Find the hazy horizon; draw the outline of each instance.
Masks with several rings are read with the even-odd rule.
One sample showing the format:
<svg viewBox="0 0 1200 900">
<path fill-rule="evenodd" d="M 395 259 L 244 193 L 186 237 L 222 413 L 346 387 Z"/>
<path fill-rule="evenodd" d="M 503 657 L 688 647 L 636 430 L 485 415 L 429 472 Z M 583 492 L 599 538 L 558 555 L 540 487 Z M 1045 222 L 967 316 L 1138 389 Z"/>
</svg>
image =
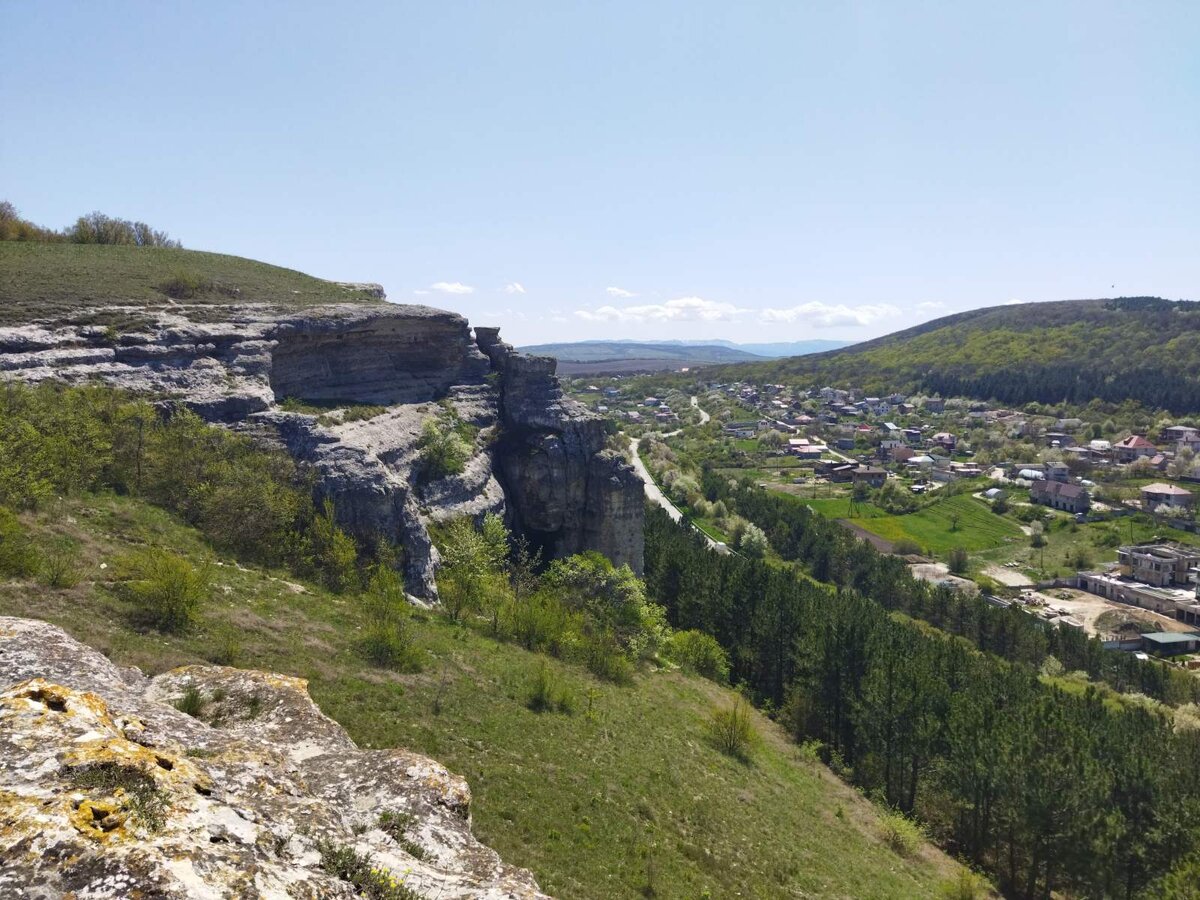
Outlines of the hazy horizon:
<svg viewBox="0 0 1200 900">
<path fill-rule="evenodd" d="M 1009 302 L 1152 294 L 1174 299 L 1200 296 L 1199 200 L 1200 106 L 1200 10 L 1188 4 L 959 7 L 859 3 L 835 8 L 703 2 L 590 6 L 524 4 L 250 5 L 219 2 L 189 8 L 160 4 L 7 4 L 0 16 L 6 76 L 0 83 L 0 168 L 8 177 L 0 192 L 32 220 L 59 228 L 92 209 L 149 222 L 194 248 L 247 256 L 333 279 L 381 282 L 392 300 L 452 308 L 522 344 L 591 339 L 721 339 L 754 343 L 824 339 L 861 341 L 953 312 Z"/>
</svg>

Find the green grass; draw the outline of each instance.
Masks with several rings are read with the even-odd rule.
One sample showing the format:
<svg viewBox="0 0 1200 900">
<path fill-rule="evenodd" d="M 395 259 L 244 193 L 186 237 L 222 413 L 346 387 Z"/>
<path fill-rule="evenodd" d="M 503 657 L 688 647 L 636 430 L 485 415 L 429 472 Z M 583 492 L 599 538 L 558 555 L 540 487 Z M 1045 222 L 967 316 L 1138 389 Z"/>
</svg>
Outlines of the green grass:
<svg viewBox="0 0 1200 900">
<path fill-rule="evenodd" d="M 733 693 L 710 682 L 678 673 L 645 672 L 626 688 L 595 680 L 584 670 L 495 641 L 480 630 L 449 625 L 441 616 L 418 614 L 412 626 L 415 643 L 428 655 L 423 673 L 400 674 L 371 667 L 356 650 L 363 618 L 354 598 L 336 596 L 287 576 L 225 562 L 214 570 L 215 590 L 193 630 L 173 636 L 134 630 L 130 607 L 101 583 L 116 556 L 149 537 L 193 559 L 213 552 L 197 533 L 161 511 L 130 499 L 104 496 L 69 499 L 25 520 L 41 544 L 67 535 L 80 545 L 81 582 L 56 591 L 26 580 L 0 583 L 0 614 L 35 616 L 58 624 L 123 665 L 137 665 L 150 673 L 210 659 L 305 677 L 320 708 L 343 724 L 362 747 L 401 746 L 429 754 L 467 778 L 474 792 L 474 830 L 511 863 L 532 868 L 545 890 L 563 898 L 812 896 L 870 898 L 930 896 L 958 867 L 928 846 L 909 859 L 885 846 L 875 808 L 805 755 L 767 719 L 752 713 L 760 741 L 748 763 L 724 755 L 708 741 L 707 724 L 713 708 L 732 705 Z M 571 713 L 540 714 L 527 708 L 529 683 L 542 664 L 576 700 Z"/>
<path fill-rule="evenodd" d="M 995 515 L 986 504 L 976 498 L 960 494 L 935 501 L 929 506 L 910 514 L 898 516 L 864 516 L 851 519 L 855 524 L 894 543 L 903 540 L 915 541 L 919 546 L 935 555 L 943 555 L 956 546 L 973 552 L 991 549 L 1026 540 L 1018 525 L 1009 518 Z"/>
<path fill-rule="evenodd" d="M 817 498 L 804 497 L 802 493 L 797 493 L 803 502 L 825 517 L 835 519 L 842 519 L 851 518 L 851 500 L 850 496 Z M 857 524 L 860 519 L 888 518 L 888 513 L 866 501 L 861 501 L 854 504 L 854 520 Z"/>
<path fill-rule="evenodd" d="M 10 325 L 43 318 L 70 319 L 93 306 L 119 303 L 150 307 L 166 307 L 170 299 L 159 287 L 179 273 L 196 277 L 214 287 L 182 304 L 219 306 L 231 303 L 263 303 L 296 308 L 335 302 L 380 302 L 368 295 L 302 273 L 235 256 L 189 250 L 125 246 L 0 242 L 0 325 Z M 128 327 L 135 323 L 128 314 L 123 318 L 95 319 L 96 324 Z"/>
</svg>

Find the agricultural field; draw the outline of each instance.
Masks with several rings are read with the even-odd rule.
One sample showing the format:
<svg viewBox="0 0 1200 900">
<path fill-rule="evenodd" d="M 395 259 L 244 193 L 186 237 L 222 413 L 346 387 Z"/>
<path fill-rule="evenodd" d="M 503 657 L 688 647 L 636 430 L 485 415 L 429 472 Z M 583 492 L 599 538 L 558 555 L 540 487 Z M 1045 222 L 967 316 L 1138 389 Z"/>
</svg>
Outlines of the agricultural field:
<svg viewBox="0 0 1200 900">
<path fill-rule="evenodd" d="M 910 540 L 932 556 L 944 556 L 952 549 L 958 547 L 974 552 L 1020 543 L 1024 537 L 1019 525 L 1010 518 L 997 515 L 982 501 L 965 494 L 960 494 L 935 501 L 925 508 L 906 515 L 860 515 L 848 521 L 893 543 Z"/>
</svg>

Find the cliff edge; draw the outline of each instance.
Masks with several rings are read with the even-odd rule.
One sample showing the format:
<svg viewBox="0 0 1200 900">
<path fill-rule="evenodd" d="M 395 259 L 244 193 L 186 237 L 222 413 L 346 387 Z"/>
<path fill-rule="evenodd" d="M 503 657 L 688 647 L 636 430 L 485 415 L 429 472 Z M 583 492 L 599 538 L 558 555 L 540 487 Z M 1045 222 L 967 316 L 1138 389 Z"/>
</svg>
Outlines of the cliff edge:
<svg viewBox="0 0 1200 900">
<path fill-rule="evenodd" d="M 437 599 L 434 575 L 438 560 L 427 530 L 431 524 L 466 515 L 502 514 L 550 559 L 592 549 L 641 573 L 643 505 L 640 481 L 622 459 L 605 450 L 604 421 L 561 394 L 550 358 L 524 357 L 499 339 L 498 328 L 472 328 L 462 315 L 429 307 L 381 303 L 322 305 L 297 311 L 269 304 L 239 303 L 197 309 L 140 307 L 124 329 L 79 322 L 128 317 L 134 307 L 104 306 L 66 320 L 48 319 L 0 329 L 0 377 L 36 382 L 55 378 L 72 384 L 100 380 L 120 388 L 161 398 L 164 414 L 184 405 L 206 418 L 282 446 L 314 472 L 317 494 L 333 499 L 340 525 L 365 538 L 381 533 L 403 547 L 407 592 L 423 600 Z M 419 477 L 419 443 L 424 423 L 447 409 L 478 434 L 463 472 L 431 481 Z"/>
</svg>

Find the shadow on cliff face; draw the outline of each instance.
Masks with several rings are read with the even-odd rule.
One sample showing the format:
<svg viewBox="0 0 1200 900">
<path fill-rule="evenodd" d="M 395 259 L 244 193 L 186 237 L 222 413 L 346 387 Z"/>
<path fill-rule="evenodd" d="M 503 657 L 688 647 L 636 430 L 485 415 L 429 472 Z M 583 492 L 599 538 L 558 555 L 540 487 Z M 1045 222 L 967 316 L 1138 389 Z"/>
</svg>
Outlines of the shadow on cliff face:
<svg viewBox="0 0 1200 900">
<path fill-rule="evenodd" d="M 318 317 L 299 318 L 281 326 L 276 336 L 277 343 L 271 355 L 270 385 L 277 402 L 287 396 L 306 401 L 345 401 L 387 405 L 428 401 L 443 396 L 452 385 L 480 384 L 489 370 L 488 360 L 471 345 L 469 323 L 457 314 L 420 307 L 398 307 L 394 310 L 357 315 L 352 321 Z"/>
</svg>

